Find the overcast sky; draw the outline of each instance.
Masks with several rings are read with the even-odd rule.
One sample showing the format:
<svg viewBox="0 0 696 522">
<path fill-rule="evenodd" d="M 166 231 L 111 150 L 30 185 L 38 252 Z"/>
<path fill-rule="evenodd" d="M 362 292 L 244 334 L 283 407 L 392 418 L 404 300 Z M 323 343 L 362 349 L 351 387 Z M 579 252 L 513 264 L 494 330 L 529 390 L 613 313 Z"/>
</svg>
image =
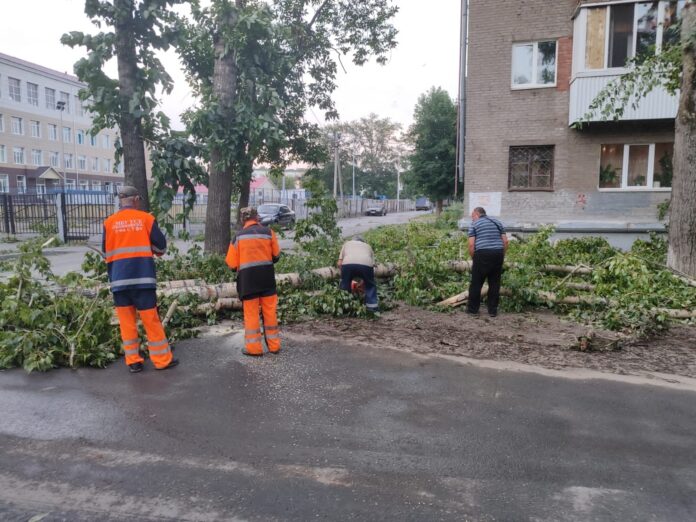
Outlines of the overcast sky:
<svg viewBox="0 0 696 522">
<path fill-rule="evenodd" d="M 384 67 L 371 63 L 359 68 L 344 60 L 346 72 L 339 68 L 338 85 L 334 98 L 343 121 L 354 120 L 373 112 L 383 117 L 388 117 L 407 126 L 411 123 L 414 106 L 419 96 L 433 86 L 443 87 L 455 98 L 458 86 L 459 30 L 460 0 L 395 0 L 401 10 L 394 21 L 399 31 L 399 45 L 391 54 L 389 61 Z M 0 33 L 0 52 L 64 72 L 72 73 L 72 66 L 82 55 L 82 49 L 71 49 L 60 44 L 60 35 L 70 31 L 93 32 L 97 30 L 84 15 L 84 0 L 1 0 L 3 27 Z M 171 52 L 162 58 L 175 83 L 175 91 L 163 101 L 163 109 L 172 119 L 174 126 L 180 127 L 178 115 L 194 102 L 192 98 L 175 54 Z M 316 109 L 308 113 L 308 119 L 323 123 L 323 115 Z"/>
</svg>

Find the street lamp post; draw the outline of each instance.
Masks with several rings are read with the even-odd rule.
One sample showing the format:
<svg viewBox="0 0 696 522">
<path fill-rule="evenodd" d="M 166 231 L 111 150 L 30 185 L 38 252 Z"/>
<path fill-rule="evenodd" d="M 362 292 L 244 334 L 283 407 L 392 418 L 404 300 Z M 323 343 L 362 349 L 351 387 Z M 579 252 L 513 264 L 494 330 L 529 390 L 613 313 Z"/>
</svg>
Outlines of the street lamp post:
<svg viewBox="0 0 696 522">
<path fill-rule="evenodd" d="M 66 104 L 65 101 L 58 101 L 56 104 L 56 109 L 60 111 L 60 123 L 59 136 L 61 140 L 61 153 L 62 155 L 60 163 L 62 168 L 61 168 L 63 175 L 63 188 L 67 187 L 66 186 L 65 158 L 65 152 L 63 128 L 63 113 Z"/>
</svg>

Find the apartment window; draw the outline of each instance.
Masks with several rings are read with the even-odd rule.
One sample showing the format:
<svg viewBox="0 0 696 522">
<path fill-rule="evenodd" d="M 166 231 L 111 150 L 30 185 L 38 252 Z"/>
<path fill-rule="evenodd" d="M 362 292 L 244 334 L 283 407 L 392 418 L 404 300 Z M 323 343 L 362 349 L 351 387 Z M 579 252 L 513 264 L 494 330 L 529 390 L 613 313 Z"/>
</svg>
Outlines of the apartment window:
<svg viewBox="0 0 696 522">
<path fill-rule="evenodd" d="M 9 193 L 9 175 L 5 174 L 0 174 L 0 193 Z"/>
<path fill-rule="evenodd" d="M 90 142 L 91 146 L 96 147 L 97 145 L 97 136 L 93 135 L 90 135 Z"/>
<path fill-rule="evenodd" d="M 72 141 L 72 131 L 70 127 L 63 127 L 63 141 L 67 143 L 71 143 Z"/>
<path fill-rule="evenodd" d="M 53 124 L 48 124 L 48 134 L 49 140 L 53 141 L 57 141 L 58 137 L 57 132 L 57 125 Z"/>
<path fill-rule="evenodd" d="M 27 184 L 26 180 L 26 176 L 22 175 L 18 175 L 16 176 L 17 186 L 17 193 L 22 194 L 26 193 Z"/>
<path fill-rule="evenodd" d="M 108 149 L 110 146 L 110 138 L 108 134 L 104 134 L 102 137 L 103 147 Z"/>
<path fill-rule="evenodd" d="M 10 100 L 11 99 L 17 102 L 21 102 L 21 84 L 19 79 L 8 77 L 9 91 Z"/>
<path fill-rule="evenodd" d="M 101 191 L 102 189 L 101 182 L 97 181 L 92 181 L 91 186 L 92 190 L 97 191 Z"/>
<path fill-rule="evenodd" d="M 95 157 L 94 156 L 91 160 L 91 171 L 96 172 L 100 171 L 99 170 L 99 158 Z"/>
<path fill-rule="evenodd" d="M 65 153 L 67 154 L 64 154 L 64 168 L 69 169 L 73 168 L 73 155 L 69 153 Z"/>
<path fill-rule="evenodd" d="M 672 180 L 673 143 L 656 143 L 654 144 L 610 144 L 602 145 L 601 150 L 599 181 L 599 188 L 610 189 L 648 189 L 671 188 Z"/>
<path fill-rule="evenodd" d="M 25 164 L 24 152 L 24 148 L 22 147 L 14 147 L 13 150 L 14 159 L 14 163 L 17 164 L 21 165 Z"/>
<path fill-rule="evenodd" d="M 46 193 L 46 186 L 44 182 L 41 182 L 37 181 L 36 186 L 36 194 L 39 195 L 45 195 Z"/>
<path fill-rule="evenodd" d="M 84 190 L 85 191 L 89 190 L 89 185 L 88 181 L 83 179 L 84 180 L 80 180 L 80 190 Z"/>
<path fill-rule="evenodd" d="M 63 92 L 61 90 L 60 95 L 60 101 L 64 102 L 64 108 L 65 112 L 69 114 L 70 112 L 70 97 L 69 93 Z"/>
<path fill-rule="evenodd" d="M 111 160 L 109 159 L 104 159 L 103 162 L 103 171 L 107 173 L 110 173 L 111 171 Z"/>
<path fill-rule="evenodd" d="M 117 172 L 122 175 L 124 174 L 124 164 L 125 163 L 121 162 L 117 165 Z"/>
<path fill-rule="evenodd" d="M 58 168 L 59 166 L 60 157 L 58 152 L 50 152 L 49 157 L 49 162 L 50 166 Z"/>
<path fill-rule="evenodd" d="M 41 134 L 40 130 L 41 126 L 39 121 L 31 120 L 30 123 L 31 132 L 31 136 L 34 138 L 40 138 Z"/>
<path fill-rule="evenodd" d="M 7 159 L 6 158 L 6 149 L 5 145 L 0 145 L 0 163 L 6 163 Z"/>
<path fill-rule="evenodd" d="M 32 164 L 36 166 L 40 166 L 42 163 L 42 151 L 37 149 L 32 149 Z"/>
<path fill-rule="evenodd" d="M 78 156 L 78 169 L 84 171 L 86 171 L 87 167 L 87 163 L 86 156 Z"/>
<path fill-rule="evenodd" d="M 27 82 L 27 97 L 29 104 L 37 107 L 39 103 L 38 98 L 38 85 L 33 83 Z"/>
<path fill-rule="evenodd" d="M 112 183 L 110 182 L 105 182 L 104 185 L 104 191 L 107 192 L 112 193 Z"/>
<path fill-rule="evenodd" d="M 553 190 L 554 145 L 550 146 L 520 146 L 510 147 L 509 152 L 509 190 Z"/>
<path fill-rule="evenodd" d="M 84 116 L 84 109 L 78 96 L 76 94 L 74 97 L 74 104 L 76 112 L 76 114 L 80 116 Z"/>
<path fill-rule="evenodd" d="M 65 179 L 65 185 L 66 189 L 71 190 L 75 190 L 75 180 L 73 179 Z"/>
<path fill-rule="evenodd" d="M 78 130 L 76 133 L 76 140 L 77 144 L 82 145 L 84 144 L 85 140 L 85 131 L 83 130 Z"/>
<path fill-rule="evenodd" d="M 514 44 L 512 51 L 512 88 L 531 88 L 556 86 L 556 71 L 557 45 L 556 41 L 541 41 L 525 43 Z"/>
<path fill-rule="evenodd" d="M 4 132 L 4 119 L 3 114 L 0 113 L 0 132 Z"/>
<path fill-rule="evenodd" d="M 56 94 L 55 89 L 49 88 L 45 88 L 45 104 L 47 109 L 56 110 Z"/>
<path fill-rule="evenodd" d="M 682 11 L 686 4 L 686 0 L 682 0 L 678 1 L 674 1 L 666 2 L 662 28 L 663 32 L 661 46 L 674 44 L 680 40 L 680 26 L 678 22 L 682 15 Z"/>
<path fill-rule="evenodd" d="M 11 120 L 12 129 L 12 133 L 18 135 L 22 135 L 24 134 L 23 127 L 23 119 L 18 117 L 12 117 Z"/>
</svg>

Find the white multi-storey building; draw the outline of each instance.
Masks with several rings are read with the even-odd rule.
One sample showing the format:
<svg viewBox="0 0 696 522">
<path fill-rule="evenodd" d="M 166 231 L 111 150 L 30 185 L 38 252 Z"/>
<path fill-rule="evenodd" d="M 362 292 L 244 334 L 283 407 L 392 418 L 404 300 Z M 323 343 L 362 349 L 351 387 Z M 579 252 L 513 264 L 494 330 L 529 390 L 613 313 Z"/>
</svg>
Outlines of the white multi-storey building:
<svg viewBox="0 0 696 522">
<path fill-rule="evenodd" d="M 88 134 L 93 120 L 77 95 L 86 85 L 73 76 L 0 53 L 0 192 L 43 192 L 64 187 L 68 189 L 112 190 L 123 182 L 123 172 L 119 165 L 114 170 L 114 145 L 117 140 L 117 130 L 104 130 L 94 137 Z"/>
</svg>

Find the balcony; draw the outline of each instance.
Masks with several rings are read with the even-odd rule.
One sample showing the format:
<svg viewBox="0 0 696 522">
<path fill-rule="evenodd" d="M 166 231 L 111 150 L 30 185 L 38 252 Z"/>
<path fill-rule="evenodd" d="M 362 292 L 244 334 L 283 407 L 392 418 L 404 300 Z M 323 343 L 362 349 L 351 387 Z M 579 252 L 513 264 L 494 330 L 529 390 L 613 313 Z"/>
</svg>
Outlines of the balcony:
<svg viewBox="0 0 696 522">
<path fill-rule="evenodd" d="M 571 82 L 570 91 L 569 124 L 573 124 L 584 116 L 595 98 L 605 86 L 621 76 L 614 71 L 599 71 L 578 73 Z M 678 96 L 672 96 L 664 89 L 660 87 L 655 89 L 644 98 L 640 100 L 636 109 L 631 108 L 630 104 L 626 107 L 620 121 L 674 119 L 677 113 L 678 105 Z M 589 121 L 602 121 L 602 117 L 596 113 Z"/>
</svg>

